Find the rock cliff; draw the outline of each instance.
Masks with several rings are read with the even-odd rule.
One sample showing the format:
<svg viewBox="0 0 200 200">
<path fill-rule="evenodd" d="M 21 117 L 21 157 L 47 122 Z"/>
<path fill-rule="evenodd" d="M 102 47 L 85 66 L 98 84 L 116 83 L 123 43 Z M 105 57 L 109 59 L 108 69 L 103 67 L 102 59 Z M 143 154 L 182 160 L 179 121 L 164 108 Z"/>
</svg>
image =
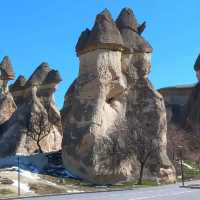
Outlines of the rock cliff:
<svg viewBox="0 0 200 200">
<path fill-rule="evenodd" d="M 164 96 L 165 104 L 167 109 L 168 127 L 168 153 L 169 157 L 175 161 L 177 154 L 177 146 L 183 146 L 184 155 L 184 159 L 199 162 L 199 141 L 200 143 L 199 137 L 200 129 L 199 125 L 200 119 L 199 115 L 200 111 L 198 106 L 200 98 L 199 93 L 200 95 L 200 82 L 199 84 L 200 76 L 200 57 L 199 55 L 194 65 L 194 69 L 198 80 L 197 84 L 186 85 L 164 88 L 160 89 L 159 92 Z"/>
<path fill-rule="evenodd" d="M 187 103 L 186 108 L 186 114 L 185 121 L 187 129 L 188 129 L 195 135 L 200 136 L 200 110 L 199 106 L 200 96 L 200 55 L 199 55 L 194 65 L 194 69 L 196 73 L 196 76 L 198 80 L 197 84 L 194 87 Z"/>
<path fill-rule="evenodd" d="M 175 181 L 175 174 L 174 169 L 166 154 L 166 148 L 167 142 L 166 138 L 167 126 L 166 115 L 164 103 L 162 96 L 154 89 L 148 78 L 151 66 L 150 60 L 152 49 L 150 45 L 141 35 L 145 27 L 145 23 L 139 26 L 131 9 L 124 8 L 121 12 L 115 23 L 107 9 L 97 15 L 95 23 L 91 30 L 87 29 L 82 33 L 76 46 L 76 51 L 80 61 L 79 75 L 68 90 L 65 96 L 65 100 L 63 108 L 61 112 L 64 135 L 62 144 L 63 156 L 63 161 L 66 167 L 71 173 L 89 181 L 102 184 L 111 183 L 127 180 L 138 179 L 140 171 L 141 150 L 145 154 L 149 152 L 148 145 L 153 151 L 145 166 L 144 172 L 145 178 L 154 178 L 158 177 L 162 181 L 167 182 L 171 182 Z M 141 144 L 138 139 L 142 137 L 143 149 L 137 148 Z"/>
<path fill-rule="evenodd" d="M 15 82 L 10 86 L 10 96 L 14 95 L 13 96 L 17 106 L 11 116 L 8 117 L 6 122 L 1 124 L 0 128 L 1 132 L 0 139 L 0 157 L 11 155 L 17 153 L 26 154 L 30 154 L 36 151 L 41 151 L 46 152 L 59 150 L 61 146 L 62 135 L 61 120 L 60 114 L 55 105 L 53 94 L 55 90 L 56 86 L 61 80 L 59 73 L 55 70 L 52 70 L 47 63 L 42 63 L 33 73 L 27 81 L 23 76 L 19 76 Z M 2 113 L 3 108 L 4 107 L 0 107 Z"/>
</svg>

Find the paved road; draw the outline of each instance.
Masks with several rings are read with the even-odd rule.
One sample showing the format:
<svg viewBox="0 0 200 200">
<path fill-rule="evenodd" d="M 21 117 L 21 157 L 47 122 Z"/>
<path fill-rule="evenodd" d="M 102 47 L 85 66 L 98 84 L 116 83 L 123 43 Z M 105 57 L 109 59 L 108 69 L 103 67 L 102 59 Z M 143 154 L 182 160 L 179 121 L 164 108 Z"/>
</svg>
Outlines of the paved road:
<svg viewBox="0 0 200 200">
<path fill-rule="evenodd" d="M 26 200 L 200 200 L 200 189 L 181 188 L 179 184 L 174 185 L 162 186 L 157 187 L 145 188 L 123 191 L 107 192 L 80 194 L 67 195 L 57 196 L 35 197 L 36 198 L 26 198 Z M 200 183 L 200 182 L 194 182 L 191 184 L 195 184 Z"/>
</svg>

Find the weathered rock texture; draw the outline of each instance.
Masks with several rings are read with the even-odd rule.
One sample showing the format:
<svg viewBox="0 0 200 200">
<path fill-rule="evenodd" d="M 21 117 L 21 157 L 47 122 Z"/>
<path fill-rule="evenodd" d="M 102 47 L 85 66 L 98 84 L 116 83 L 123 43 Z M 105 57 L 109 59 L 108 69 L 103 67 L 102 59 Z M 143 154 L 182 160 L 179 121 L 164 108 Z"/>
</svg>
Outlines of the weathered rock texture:
<svg viewBox="0 0 200 200">
<path fill-rule="evenodd" d="M 164 97 L 166 109 L 167 111 L 167 123 L 168 121 L 167 130 L 167 142 L 168 140 L 167 147 L 168 155 L 173 162 L 176 163 L 177 156 L 179 156 L 178 146 L 183 146 L 184 148 L 184 157 L 185 159 L 194 160 L 195 155 L 196 153 L 194 150 L 195 145 L 196 141 L 192 136 L 185 128 L 186 111 L 187 103 L 194 87 L 194 85 L 182 85 L 180 86 L 168 87 L 160 89 L 159 90 L 159 91 L 162 95 Z"/>
<path fill-rule="evenodd" d="M 177 153 L 177 146 L 183 146 L 184 155 L 184 159 L 191 160 L 198 162 L 200 157 L 199 154 L 200 149 L 199 146 L 200 138 L 199 140 L 200 130 L 200 112 L 199 108 L 200 94 L 200 85 L 199 81 L 200 67 L 200 57 L 199 55 L 194 65 L 194 70 L 196 71 L 196 75 L 198 80 L 197 84 L 172 87 L 164 88 L 160 89 L 159 91 L 163 96 L 165 100 L 165 104 L 167 109 L 168 127 L 168 154 L 171 159 L 176 159 Z"/>
<path fill-rule="evenodd" d="M 152 49 L 150 45 L 140 35 L 143 31 L 145 27 L 145 22 L 139 27 L 131 9 L 123 9 L 115 23 L 107 9 L 97 15 L 95 23 L 92 30 L 87 29 L 81 34 L 76 47 L 77 54 L 80 60 L 80 68 L 78 77 L 73 83 L 67 92 L 65 98 L 64 106 L 61 113 L 64 135 L 62 144 L 63 154 L 63 162 L 68 170 L 82 178 L 92 182 L 102 184 L 134 179 L 138 178 L 140 165 L 138 158 L 139 155 L 135 147 L 137 144 L 136 136 L 141 133 L 145 141 L 153 141 L 152 144 L 157 150 L 152 154 L 145 167 L 145 178 L 159 177 L 161 181 L 170 182 L 175 181 L 175 174 L 174 169 L 166 154 L 166 134 L 167 128 L 165 107 L 162 97 L 153 87 L 147 78 L 151 66 L 150 61 Z"/>
<path fill-rule="evenodd" d="M 12 65 L 9 58 L 6 55 L 6 58 L 5 56 L 0 64 L 0 125 L 1 125 L 7 121 L 12 115 L 15 111 L 16 110 L 16 106 L 11 94 L 9 92 L 8 86 L 8 82 L 9 80 L 13 80 L 15 76 L 12 67 Z"/>
<path fill-rule="evenodd" d="M 191 84 L 192 85 L 183 85 L 171 87 L 162 88 L 158 90 L 162 95 L 164 98 L 166 108 L 167 112 L 167 119 L 169 123 L 172 122 L 178 125 L 180 125 L 184 123 L 185 117 L 186 106 L 193 89 L 195 85 Z"/>
<path fill-rule="evenodd" d="M 9 89 L 12 95 L 17 106 L 23 103 L 23 98 L 24 94 L 23 94 L 25 89 L 24 87 L 26 82 L 26 78 L 24 76 L 20 75 L 15 82 L 11 85 L 10 85 Z"/>
<path fill-rule="evenodd" d="M 194 66 L 194 70 L 195 70 L 198 81 L 198 82 L 193 89 L 188 101 L 186 109 L 186 125 L 189 130 L 195 135 L 200 136 L 200 110 L 199 106 L 200 98 L 200 55 L 199 55 L 196 61 Z"/>
<path fill-rule="evenodd" d="M 17 153 L 30 154 L 38 150 L 37 139 L 34 139 L 33 135 L 41 131 L 41 134 L 46 135 L 43 139 L 40 140 L 40 144 L 42 151 L 46 152 L 59 150 L 61 146 L 62 135 L 61 120 L 60 114 L 55 105 L 53 97 L 53 93 L 55 90 L 56 86 L 61 80 L 59 73 L 55 70 L 52 70 L 47 63 L 42 63 L 34 72 L 31 76 L 27 81 L 23 76 L 19 76 L 15 83 L 10 86 L 10 90 L 15 100 L 17 105 L 17 109 L 7 121 L 0 126 L 1 135 L 0 136 L 0 157 L 2 157 Z"/>
</svg>

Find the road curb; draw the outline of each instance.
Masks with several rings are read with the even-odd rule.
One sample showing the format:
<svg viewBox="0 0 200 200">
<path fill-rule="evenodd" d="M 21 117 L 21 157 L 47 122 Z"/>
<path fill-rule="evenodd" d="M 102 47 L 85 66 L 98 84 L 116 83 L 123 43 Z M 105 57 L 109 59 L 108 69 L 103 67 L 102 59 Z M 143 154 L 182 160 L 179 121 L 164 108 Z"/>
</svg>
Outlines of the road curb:
<svg viewBox="0 0 200 200">
<path fill-rule="evenodd" d="M 189 187 L 192 189 L 200 189 L 200 184 L 198 185 L 190 185 Z"/>
<path fill-rule="evenodd" d="M 195 189 L 200 189 L 200 184 L 196 185 L 190 185 L 184 186 L 180 186 L 180 188 L 184 188 Z"/>
<path fill-rule="evenodd" d="M 158 186 L 150 186 L 148 187 L 141 187 L 122 189 L 116 189 L 105 191 L 88 192 L 84 192 L 70 193 L 57 193 L 51 194 L 39 195 L 35 196 L 37 195 L 29 196 L 21 196 L 4 198 L 0 198 L 0 200 L 11 200 L 22 199 L 35 198 L 46 197 L 61 196 L 67 196 L 83 194 L 90 194 L 101 193 L 116 192 L 127 191 L 131 191 L 137 189 L 137 190 L 145 188 L 156 187 Z M 173 184 L 168 184 L 171 185 L 175 185 Z"/>
<path fill-rule="evenodd" d="M 0 200 L 13 200 L 20 199 L 18 200 L 22 199 L 35 198 L 47 197 L 62 196 L 81 195 L 79 194 L 89 194 L 102 193 L 113 192 L 128 191 L 144 189 L 144 186 L 140 188 L 134 188 L 120 189 L 116 189 L 105 191 L 88 192 L 84 192 L 70 193 L 58 193 L 50 194 L 40 195 L 24 196 L 20 196 L 4 198 L 0 198 Z M 199 185 L 195 184 L 196 185 L 180 186 L 178 187 L 183 188 L 187 188 L 196 189 L 200 189 L 200 183 Z M 146 188 L 154 187 L 158 187 L 156 186 L 152 186 L 148 187 L 145 187 Z M 178 185 L 176 184 L 168 184 L 171 185 Z"/>
<path fill-rule="evenodd" d="M 86 194 L 104 193 L 111 192 L 129 191 L 136 189 L 142 189 L 140 188 L 131 188 L 129 189 L 122 189 L 105 191 L 89 192 L 85 192 L 69 193 L 57 193 L 51 194 L 39 195 L 35 196 L 37 195 L 29 196 L 22 196 L 12 197 L 4 198 L 0 198 L 0 200 L 11 200 L 22 199 L 35 198 L 46 197 L 61 196 L 69 196 L 73 195 Z"/>
</svg>

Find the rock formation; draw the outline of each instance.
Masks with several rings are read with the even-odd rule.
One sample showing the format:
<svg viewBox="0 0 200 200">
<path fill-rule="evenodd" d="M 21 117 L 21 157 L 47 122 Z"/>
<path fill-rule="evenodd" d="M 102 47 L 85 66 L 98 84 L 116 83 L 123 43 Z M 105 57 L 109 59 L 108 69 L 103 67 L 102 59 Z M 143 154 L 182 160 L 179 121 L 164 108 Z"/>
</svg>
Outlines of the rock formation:
<svg viewBox="0 0 200 200">
<path fill-rule="evenodd" d="M 60 114 L 55 105 L 54 101 L 53 96 L 56 86 L 61 80 L 59 73 L 55 70 L 52 70 L 47 63 L 42 63 L 34 72 L 31 76 L 27 81 L 23 76 L 20 76 L 10 88 L 11 92 L 13 95 L 17 105 L 17 109 L 8 121 L 0 126 L 0 129 L 2 133 L 0 137 L 0 157 L 2 157 L 13 154 L 18 153 L 27 154 L 31 154 L 39 149 L 44 152 L 55 151 L 61 149 L 62 132 L 61 123 L 61 119 Z"/>
<path fill-rule="evenodd" d="M 193 89 L 188 101 L 186 109 L 186 121 L 185 121 L 187 128 L 188 129 L 195 135 L 200 136 L 200 110 L 199 106 L 200 96 L 200 54 L 197 58 L 196 63 L 195 61 L 194 69 L 196 73 L 196 76 L 198 80 L 198 82 Z"/>
<path fill-rule="evenodd" d="M 10 85 L 9 89 L 12 95 L 17 106 L 23 103 L 23 96 L 24 96 L 23 94 L 25 89 L 24 87 L 26 82 L 26 78 L 24 76 L 20 75 L 12 85 Z"/>
<path fill-rule="evenodd" d="M 200 57 L 199 55 L 194 65 L 194 70 L 196 71 L 196 75 L 198 80 L 198 84 L 185 85 L 173 87 L 163 88 L 158 91 L 164 96 L 165 104 L 167 109 L 168 127 L 168 154 L 173 161 L 177 155 L 177 146 L 183 146 L 184 155 L 184 159 L 199 162 L 199 153 L 200 149 L 199 146 L 200 138 L 199 140 L 200 127 L 199 125 L 200 121 L 200 117 L 199 113 L 200 113 L 199 107 L 200 95 L 200 82 L 199 84 L 200 76 Z"/>
<path fill-rule="evenodd" d="M 140 133 L 145 141 L 152 141 L 152 145 L 155 150 L 145 167 L 145 178 L 159 177 L 161 181 L 167 182 L 171 182 L 175 181 L 175 174 L 174 169 L 166 154 L 166 136 L 167 128 L 165 107 L 162 96 L 156 91 L 148 80 L 148 76 L 151 66 L 150 61 L 152 49 L 140 34 L 144 31 L 145 23 L 139 26 L 131 9 L 123 9 L 115 23 L 107 9 L 97 15 L 95 23 L 91 30 L 87 29 L 82 33 L 76 46 L 76 50 L 80 60 L 80 66 L 78 78 L 72 84 L 65 96 L 64 106 L 61 112 L 64 135 L 62 144 L 63 154 L 63 161 L 66 167 L 71 173 L 89 181 L 100 184 L 107 184 L 126 180 L 137 179 L 140 171 L 139 154 L 137 150 L 137 137 Z"/>
<path fill-rule="evenodd" d="M 6 58 L 5 56 L 0 64 L 0 125 L 1 125 L 7 121 L 12 115 L 15 111 L 16 110 L 16 106 L 11 94 L 9 92 L 8 86 L 8 82 L 9 80 L 13 80 L 15 76 L 12 67 L 12 65 L 9 58 L 6 55 Z M 0 134 L 1 136 L 1 132 Z"/>
<path fill-rule="evenodd" d="M 195 85 L 193 84 L 189 85 L 181 85 L 177 86 L 169 87 L 162 88 L 158 90 L 162 95 L 164 98 L 166 108 L 167 112 L 167 120 L 169 124 L 172 122 L 179 126 L 180 126 L 184 123 L 185 119 L 185 116 L 186 106 L 190 96 Z"/>
</svg>

